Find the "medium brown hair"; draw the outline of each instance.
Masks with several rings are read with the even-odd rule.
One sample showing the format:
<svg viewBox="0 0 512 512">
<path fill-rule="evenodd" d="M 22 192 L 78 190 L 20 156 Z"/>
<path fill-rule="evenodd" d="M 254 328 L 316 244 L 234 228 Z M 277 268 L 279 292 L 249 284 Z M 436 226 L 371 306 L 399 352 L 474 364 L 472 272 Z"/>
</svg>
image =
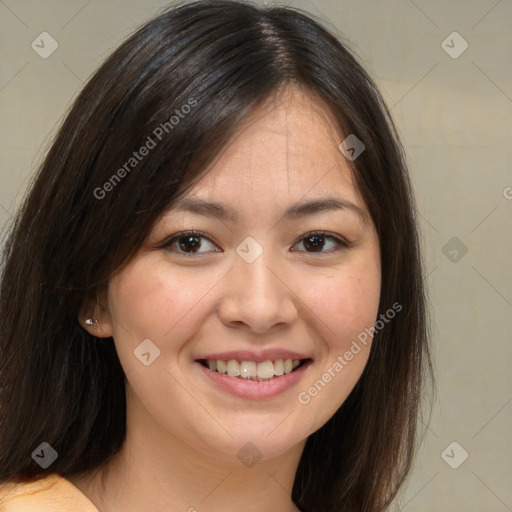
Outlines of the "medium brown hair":
<svg viewBox="0 0 512 512">
<path fill-rule="evenodd" d="M 77 316 L 83 301 L 95 298 L 114 273 L 129 261 L 172 200 L 215 159 L 247 116 L 275 92 L 290 84 L 321 98 L 339 124 L 340 140 L 353 133 L 365 144 L 365 150 L 352 164 L 357 186 L 369 210 L 380 240 L 382 277 L 379 315 L 398 302 L 404 309 L 375 336 L 366 367 L 354 390 L 331 419 L 308 438 L 295 478 L 292 499 L 303 512 L 381 511 L 390 503 L 410 469 L 414 451 L 421 388 L 431 369 L 427 335 L 424 285 L 412 191 L 401 145 L 387 108 L 372 80 L 341 40 L 309 16 L 291 8 L 265 7 L 229 0 L 201 0 L 173 8 L 143 26 L 107 59 L 74 102 L 19 211 L 4 249 L 0 304 L 0 480 L 37 478 L 52 471 L 64 476 L 98 468 L 119 451 L 125 438 L 125 377 L 111 338 L 99 343 L 77 323 Z M 41 469 L 31 458 L 32 451 L 45 440 L 60 454 L 48 470 Z M 156 144 L 145 157 L 119 174 L 136 150 L 146 144 L 149 136 Z M 196 105 L 174 125 L 169 116 L 193 101 Z M 157 141 L 156 128 L 166 126 L 165 135 Z"/>
</svg>

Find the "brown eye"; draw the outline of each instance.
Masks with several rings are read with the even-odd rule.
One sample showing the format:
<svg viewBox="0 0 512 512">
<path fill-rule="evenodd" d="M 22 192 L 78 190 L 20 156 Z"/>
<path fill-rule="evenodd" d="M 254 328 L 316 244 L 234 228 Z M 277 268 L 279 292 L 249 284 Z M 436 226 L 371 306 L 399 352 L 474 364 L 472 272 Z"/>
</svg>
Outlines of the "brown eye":
<svg viewBox="0 0 512 512">
<path fill-rule="evenodd" d="M 179 248 L 185 252 L 197 252 L 201 245 L 201 238 L 197 236 L 186 235 L 188 236 L 178 238 L 177 240 Z"/>
<path fill-rule="evenodd" d="M 166 249 L 177 253 L 193 255 L 194 254 L 199 254 L 212 251 L 215 252 L 221 252 L 210 239 L 203 234 L 198 232 L 182 232 L 174 235 L 166 241 L 163 245 Z"/>
<path fill-rule="evenodd" d="M 305 252 L 316 253 L 331 253 L 349 247 L 348 243 L 341 239 L 332 235 L 321 232 L 319 233 L 311 233 L 301 239 L 298 245 L 302 244 L 305 249 Z"/>
</svg>

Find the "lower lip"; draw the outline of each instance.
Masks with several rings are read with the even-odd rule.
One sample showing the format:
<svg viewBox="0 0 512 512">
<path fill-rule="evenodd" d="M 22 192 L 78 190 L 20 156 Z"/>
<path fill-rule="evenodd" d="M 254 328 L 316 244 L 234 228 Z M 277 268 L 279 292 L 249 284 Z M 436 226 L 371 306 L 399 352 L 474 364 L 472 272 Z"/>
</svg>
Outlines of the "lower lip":
<svg viewBox="0 0 512 512">
<path fill-rule="evenodd" d="M 246 399 L 266 399 L 274 397 L 286 391 L 298 383 L 298 382 L 313 362 L 309 360 L 293 372 L 272 379 L 267 381 L 257 381 L 245 380 L 210 370 L 197 361 L 196 362 L 204 374 L 221 389 L 235 396 Z"/>
</svg>

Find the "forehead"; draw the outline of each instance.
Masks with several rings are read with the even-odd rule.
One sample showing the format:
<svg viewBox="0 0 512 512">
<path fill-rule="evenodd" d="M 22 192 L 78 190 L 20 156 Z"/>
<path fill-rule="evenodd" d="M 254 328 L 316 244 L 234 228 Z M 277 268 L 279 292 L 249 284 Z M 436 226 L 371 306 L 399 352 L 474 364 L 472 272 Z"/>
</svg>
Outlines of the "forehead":
<svg viewBox="0 0 512 512">
<path fill-rule="evenodd" d="M 333 115 L 323 102 L 311 95 L 289 88 L 272 97 L 254 111 L 239 128 L 232 139 L 186 196 L 198 197 L 232 204 L 235 209 L 253 206 L 253 210 L 269 208 L 277 203 L 281 205 L 333 195 L 351 202 L 365 210 L 365 206 L 356 188 L 352 169 L 339 149 L 342 138 Z"/>
</svg>

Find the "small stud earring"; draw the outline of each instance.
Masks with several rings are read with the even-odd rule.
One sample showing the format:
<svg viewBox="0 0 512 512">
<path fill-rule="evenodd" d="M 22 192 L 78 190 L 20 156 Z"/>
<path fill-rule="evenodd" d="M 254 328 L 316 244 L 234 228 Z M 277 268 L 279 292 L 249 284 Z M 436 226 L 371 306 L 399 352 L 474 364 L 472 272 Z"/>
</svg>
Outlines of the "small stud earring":
<svg viewBox="0 0 512 512">
<path fill-rule="evenodd" d="M 85 324 L 89 326 L 96 326 L 98 322 L 96 321 L 98 320 L 94 320 L 91 318 L 89 318 L 85 320 Z"/>
</svg>

